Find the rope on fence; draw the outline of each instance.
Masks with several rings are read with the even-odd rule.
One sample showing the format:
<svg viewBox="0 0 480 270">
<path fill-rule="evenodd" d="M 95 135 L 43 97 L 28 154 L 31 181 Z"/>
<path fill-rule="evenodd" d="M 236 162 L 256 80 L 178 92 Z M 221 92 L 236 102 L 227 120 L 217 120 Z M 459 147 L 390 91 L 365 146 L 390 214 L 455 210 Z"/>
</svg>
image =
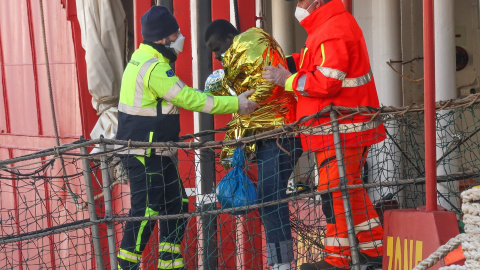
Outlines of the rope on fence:
<svg viewBox="0 0 480 270">
<path fill-rule="evenodd" d="M 271 138 L 273 134 L 280 135 L 285 134 L 302 133 L 297 130 L 297 126 L 313 119 L 317 119 L 323 115 L 333 110 L 342 112 L 348 116 L 338 118 L 338 121 L 352 116 L 346 113 L 355 114 L 361 114 L 367 116 L 371 116 L 372 120 L 379 116 L 387 117 L 382 120 L 388 121 L 388 116 L 399 115 L 403 115 L 409 112 L 424 112 L 424 105 L 411 104 L 408 106 L 401 107 L 385 106 L 381 108 L 361 107 L 357 107 L 327 106 L 320 111 L 312 115 L 300 119 L 293 123 L 259 134 L 235 140 L 223 141 L 189 142 L 158 142 L 154 143 L 142 142 L 134 142 L 118 140 L 103 139 L 103 143 L 121 145 L 130 147 L 161 148 L 181 148 L 186 150 L 197 149 L 212 148 L 233 145 L 241 145 L 254 142 L 266 138 Z M 56 154 L 59 155 L 77 149 L 100 143 L 100 139 L 90 140 L 81 139 L 71 144 L 65 144 L 56 148 L 46 149 L 35 153 L 6 160 L 0 160 L 0 167 L 14 163 L 27 160 L 44 157 Z M 480 93 L 462 98 L 436 102 L 436 111 L 447 110 L 451 110 L 459 108 L 466 108 L 480 102 Z M 186 139 L 209 135 L 224 131 L 225 128 L 217 130 L 202 131 L 196 134 L 183 136 L 182 139 Z M 302 131 L 308 131 L 308 127 Z"/>
</svg>

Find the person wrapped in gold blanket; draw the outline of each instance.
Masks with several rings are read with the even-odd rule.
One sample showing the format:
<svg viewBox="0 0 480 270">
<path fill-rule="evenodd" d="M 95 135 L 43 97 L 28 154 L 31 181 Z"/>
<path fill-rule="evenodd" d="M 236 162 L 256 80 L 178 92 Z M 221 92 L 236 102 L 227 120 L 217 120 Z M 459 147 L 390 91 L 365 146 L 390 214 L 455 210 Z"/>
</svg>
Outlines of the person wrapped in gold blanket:
<svg viewBox="0 0 480 270">
<path fill-rule="evenodd" d="M 282 50 L 274 39 L 262 29 L 253 28 L 241 33 L 226 20 L 216 20 L 209 25 L 205 34 L 205 42 L 215 55 L 216 59 L 222 61 L 224 69 L 216 71 L 208 78 L 205 89 L 215 95 L 238 95 L 251 89 L 255 90 L 249 99 L 258 103 L 261 107 L 249 115 L 234 114 L 232 121 L 228 123 L 229 129 L 226 133 L 225 140 L 232 140 L 258 134 L 278 128 L 295 120 L 296 99 L 294 94 L 283 90 L 285 89 L 267 81 L 261 76 L 264 66 L 276 66 L 280 64 L 286 68 L 287 64 Z M 287 196 L 286 191 L 289 178 L 298 159 L 302 153 L 300 140 L 292 136 L 283 135 L 276 138 L 262 139 L 246 146 L 247 157 L 257 162 L 258 168 L 258 181 L 257 190 L 259 203 L 281 200 Z M 259 208 L 265 230 L 267 247 L 268 265 L 272 265 L 274 269 L 290 269 L 294 257 L 289 216 L 288 202 Z M 226 146 L 221 151 L 221 160 L 225 168 L 229 167 L 229 159 L 232 155 L 235 147 Z"/>
</svg>

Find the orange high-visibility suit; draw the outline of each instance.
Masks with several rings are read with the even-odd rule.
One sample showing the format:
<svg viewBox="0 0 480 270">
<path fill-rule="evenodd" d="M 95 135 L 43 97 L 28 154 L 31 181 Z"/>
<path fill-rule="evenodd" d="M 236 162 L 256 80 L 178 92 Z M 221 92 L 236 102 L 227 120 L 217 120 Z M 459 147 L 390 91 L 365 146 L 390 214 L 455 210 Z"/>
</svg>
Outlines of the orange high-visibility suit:
<svg viewBox="0 0 480 270">
<path fill-rule="evenodd" d="M 293 55 L 298 72 L 287 78 L 285 89 L 294 91 L 298 97 L 297 110 L 297 119 L 314 114 L 330 104 L 337 106 L 351 107 L 364 106 L 379 107 L 379 102 L 362 31 L 351 14 L 346 11 L 341 0 L 333 0 L 314 11 L 300 23 L 308 33 L 305 47 L 300 54 Z M 346 168 L 348 185 L 361 184 L 361 173 L 368 151 L 368 147 L 385 139 L 384 127 L 379 120 L 370 121 L 372 117 L 358 114 L 352 117 L 339 121 L 341 140 Z M 327 218 L 327 229 L 325 241 L 326 261 L 341 268 L 348 268 L 351 260 L 347 228 L 341 191 L 335 191 L 322 196 L 323 210 Z M 333 139 L 328 122 L 330 118 L 328 114 L 314 122 L 310 121 L 304 125 L 315 127 L 301 137 L 304 150 L 315 151 L 319 170 L 319 190 L 325 190 L 339 186 L 339 176 Z M 382 256 L 382 249 L 383 228 L 364 188 L 349 190 L 351 205 L 356 235 L 359 241 L 360 252 L 372 257 Z"/>
</svg>

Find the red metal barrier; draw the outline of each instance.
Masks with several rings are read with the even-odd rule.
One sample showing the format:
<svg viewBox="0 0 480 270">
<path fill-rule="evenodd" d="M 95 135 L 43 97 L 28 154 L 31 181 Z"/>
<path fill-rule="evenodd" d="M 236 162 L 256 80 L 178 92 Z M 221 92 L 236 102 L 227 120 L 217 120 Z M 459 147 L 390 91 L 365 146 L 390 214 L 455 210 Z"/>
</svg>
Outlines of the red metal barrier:
<svg viewBox="0 0 480 270">
<path fill-rule="evenodd" d="M 449 240 L 459 234 L 458 224 L 454 213 L 445 211 L 425 211 L 414 209 L 403 209 L 399 210 L 390 210 L 385 212 L 385 220 L 387 221 L 384 228 L 384 238 L 383 243 L 384 247 L 383 266 L 383 270 L 396 270 L 411 269 L 420 262 L 425 259 L 441 245 L 445 244 Z M 429 269 L 434 270 L 446 265 L 442 260 Z"/>
</svg>

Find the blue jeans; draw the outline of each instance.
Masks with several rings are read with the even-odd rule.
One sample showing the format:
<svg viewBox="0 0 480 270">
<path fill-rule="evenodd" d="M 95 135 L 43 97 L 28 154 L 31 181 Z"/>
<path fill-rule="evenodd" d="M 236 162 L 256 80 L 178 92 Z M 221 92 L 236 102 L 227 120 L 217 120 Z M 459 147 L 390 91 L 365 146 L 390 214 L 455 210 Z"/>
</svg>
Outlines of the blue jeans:
<svg viewBox="0 0 480 270">
<path fill-rule="evenodd" d="M 290 155 L 288 154 L 277 145 L 277 139 L 267 139 L 257 142 L 258 149 L 256 155 L 258 167 L 258 182 L 257 191 L 259 203 L 277 201 L 286 198 L 286 191 L 289 179 L 296 163 L 302 153 L 301 143 L 299 138 L 279 138 L 278 142 Z M 259 208 L 261 214 L 266 236 L 268 265 L 272 265 L 276 263 L 288 263 L 294 260 L 293 251 L 293 244 L 291 234 L 289 207 L 289 203 L 282 203 Z"/>
</svg>

